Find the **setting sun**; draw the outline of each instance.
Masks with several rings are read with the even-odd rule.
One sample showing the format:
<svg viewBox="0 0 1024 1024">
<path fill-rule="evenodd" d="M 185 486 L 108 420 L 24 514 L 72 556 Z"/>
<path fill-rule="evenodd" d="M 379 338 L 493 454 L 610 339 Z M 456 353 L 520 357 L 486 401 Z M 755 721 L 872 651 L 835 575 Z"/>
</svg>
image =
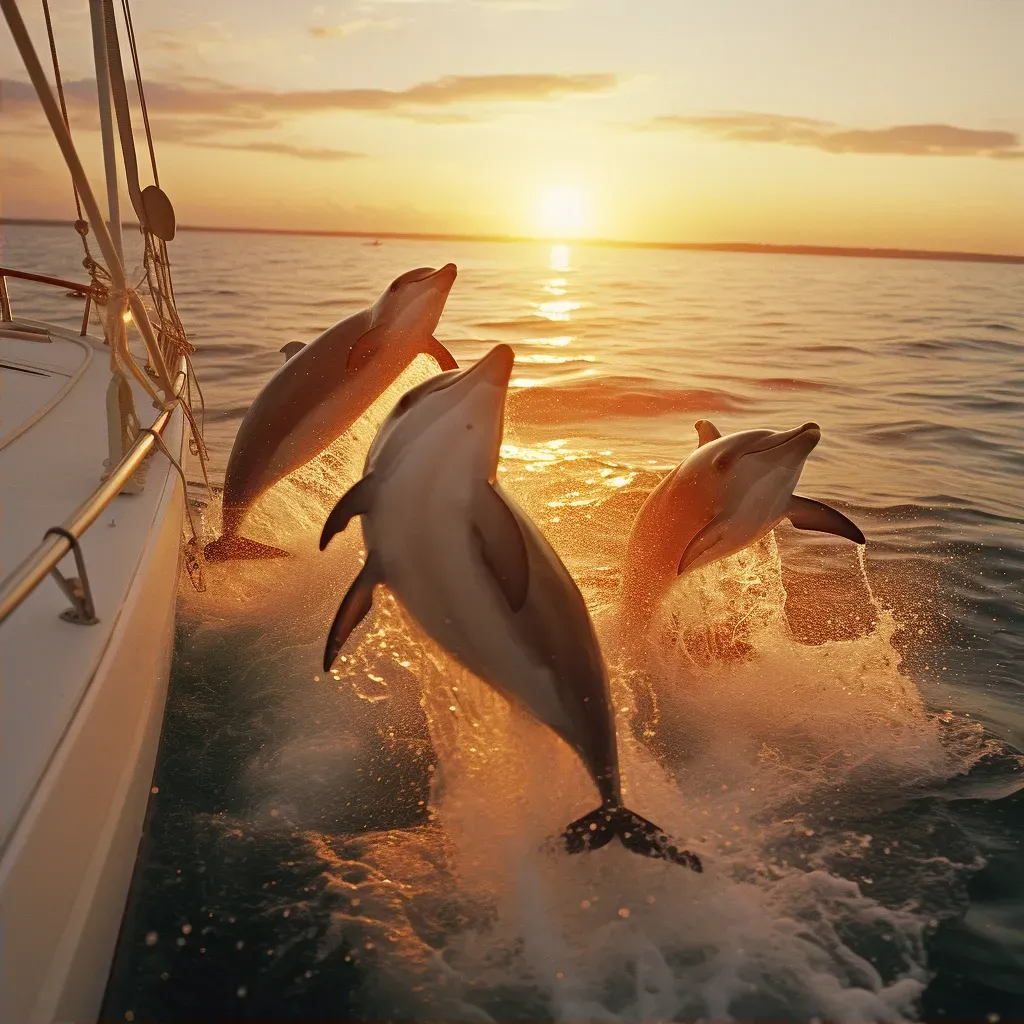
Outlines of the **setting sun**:
<svg viewBox="0 0 1024 1024">
<path fill-rule="evenodd" d="M 589 206 L 587 198 L 580 189 L 570 186 L 561 186 L 549 189 L 542 194 L 539 205 L 539 228 L 546 235 L 564 237 L 577 236 L 585 231 L 589 222 Z"/>
</svg>

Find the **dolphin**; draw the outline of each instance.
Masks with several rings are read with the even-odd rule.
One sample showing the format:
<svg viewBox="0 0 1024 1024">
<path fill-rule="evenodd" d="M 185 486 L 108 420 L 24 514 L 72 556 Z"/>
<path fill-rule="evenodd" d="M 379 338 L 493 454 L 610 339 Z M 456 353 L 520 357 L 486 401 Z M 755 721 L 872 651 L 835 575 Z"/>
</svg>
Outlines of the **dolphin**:
<svg viewBox="0 0 1024 1024">
<path fill-rule="evenodd" d="M 433 357 L 443 371 L 458 367 L 456 361 L 432 335 L 458 271 L 454 263 L 440 269 L 418 268 L 396 278 L 373 305 L 337 323 L 307 345 L 292 341 L 282 348 L 286 361 L 259 393 L 243 418 L 230 454 L 224 484 L 221 537 L 205 546 L 205 556 L 211 560 L 283 557 L 287 552 L 240 536 L 238 530 L 251 507 L 267 489 L 320 454 L 364 413 L 421 351 Z"/>
<path fill-rule="evenodd" d="M 750 430 L 723 436 L 709 420 L 697 421 L 698 447 L 653 490 L 637 514 L 628 539 L 621 592 L 622 638 L 642 638 L 656 606 L 677 576 L 720 559 L 752 545 L 787 518 L 799 529 L 829 533 L 864 545 L 864 534 L 850 519 L 824 503 L 793 494 L 806 459 L 822 437 L 818 424 L 808 422 L 788 431 Z"/>
<path fill-rule="evenodd" d="M 362 479 L 342 497 L 324 524 L 320 550 L 357 515 L 362 516 L 366 562 L 343 599 L 328 635 L 323 669 L 328 672 L 351 632 L 371 608 L 374 587 L 384 583 L 423 629 L 458 662 L 552 730 L 578 754 L 599 792 L 602 806 L 569 825 L 561 836 L 570 853 L 599 848 L 617 837 L 629 850 L 702 870 L 698 857 L 673 845 L 657 826 L 627 809 L 622 802 L 614 718 L 607 675 L 584 599 L 565 567 L 533 522 L 496 482 L 507 388 L 515 356 L 507 345 L 498 345 L 468 371 L 443 373 L 404 394 L 373 440 Z"/>
</svg>

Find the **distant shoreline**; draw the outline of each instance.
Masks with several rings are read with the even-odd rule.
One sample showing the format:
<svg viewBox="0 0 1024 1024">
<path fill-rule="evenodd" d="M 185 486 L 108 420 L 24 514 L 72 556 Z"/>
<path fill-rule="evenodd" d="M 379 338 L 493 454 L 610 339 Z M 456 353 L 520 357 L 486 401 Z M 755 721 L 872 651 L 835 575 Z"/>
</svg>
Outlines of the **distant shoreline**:
<svg viewBox="0 0 1024 1024">
<path fill-rule="evenodd" d="M 271 235 L 301 237 L 332 237 L 392 240 L 550 244 L 563 244 L 636 249 L 748 253 L 754 254 L 820 256 L 929 261 L 990 263 L 1024 265 L 1024 255 L 909 249 L 730 242 L 651 242 L 598 239 L 578 239 L 536 238 L 520 236 L 441 233 L 345 231 L 178 225 L 178 231 L 229 234 Z M 71 222 L 45 219 L 15 218 L 0 218 L 0 225 L 51 227 L 71 227 Z M 138 224 L 125 222 L 124 228 L 136 228 Z"/>
</svg>

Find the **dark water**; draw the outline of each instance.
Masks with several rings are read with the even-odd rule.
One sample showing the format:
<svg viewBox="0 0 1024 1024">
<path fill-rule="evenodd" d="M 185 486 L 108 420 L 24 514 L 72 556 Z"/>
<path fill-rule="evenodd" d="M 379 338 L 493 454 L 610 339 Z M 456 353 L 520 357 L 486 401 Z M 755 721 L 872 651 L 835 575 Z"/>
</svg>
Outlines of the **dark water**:
<svg viewBox="0 0 1024 1024">
<path fill-rule="evenodd" d="M 332 1020 L 975 1019 L 1024 1017 L 1024 803 L 1020 751 L 1024 746 L 1024 280 L 1020 267 L 407 242 L 370 248 L 358 241 L 187 235 L 175 243 L 180 311 L 196 342 L 215 471 L 221 476 L 237 423 L 290 339 L 304 340 L 369 300 L 397 271 L 454 260 L 461 271 L 437 335 L 464 361 L 505 340 L 517 353 L 501 481 L 534 516 L 573 572 L 603 635 L 608 623 L 631 516 L 662 472 L 692 450 L 695 418 L 710 417 L 723 431 L 815 421 L 824 429 L 799 490 L 844 509 L 869 537 L 863 564 L 852 545 L 783 528 L 755 548 L 686 578 L 671 593 L 653 678 L 641 685 L 610 661 L 629 803 L 701 853 L 702 876 L 611 848 L 577 859 L 543 850 L 544 840 L 595 802 L 587 779 L 560 745 L 428 646 L 384 595 L 336 674 L 320 677 L 324 632 L 359 563 L 357 530 L 322 555 L 314 542 L 327 509 L 354 479 L 388 397 L 326 456 L 267 495 L 252 533 L 296 552 L 286 563 L 209 567 L 205 595 L 182 587 L 175 662 L 149 823 L 105 1006 L 110 1020 Z M 4 263 L 75 276 L 74 237 L 5 228 Z M 39 309 L 74 321 L 81 308 L 58 295 Z"/>
</svg>

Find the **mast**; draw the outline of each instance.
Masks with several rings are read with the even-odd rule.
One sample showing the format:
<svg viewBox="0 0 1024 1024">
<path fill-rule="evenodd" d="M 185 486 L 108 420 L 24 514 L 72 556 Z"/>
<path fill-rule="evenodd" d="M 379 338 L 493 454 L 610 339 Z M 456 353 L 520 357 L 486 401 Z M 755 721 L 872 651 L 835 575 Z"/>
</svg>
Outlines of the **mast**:
<svg viewBox="0 0 1024 1024">
<path fill-rule="evenodd" d="M 120 261 L 124 263 L 116 156 L 111 103 L 111 92 L 103 6 L 109 0 L 90 0 L 91 27 L 98 94 L 98 102 L 109 215 L 108 227 L 114 247 Z"/>
</svg>

